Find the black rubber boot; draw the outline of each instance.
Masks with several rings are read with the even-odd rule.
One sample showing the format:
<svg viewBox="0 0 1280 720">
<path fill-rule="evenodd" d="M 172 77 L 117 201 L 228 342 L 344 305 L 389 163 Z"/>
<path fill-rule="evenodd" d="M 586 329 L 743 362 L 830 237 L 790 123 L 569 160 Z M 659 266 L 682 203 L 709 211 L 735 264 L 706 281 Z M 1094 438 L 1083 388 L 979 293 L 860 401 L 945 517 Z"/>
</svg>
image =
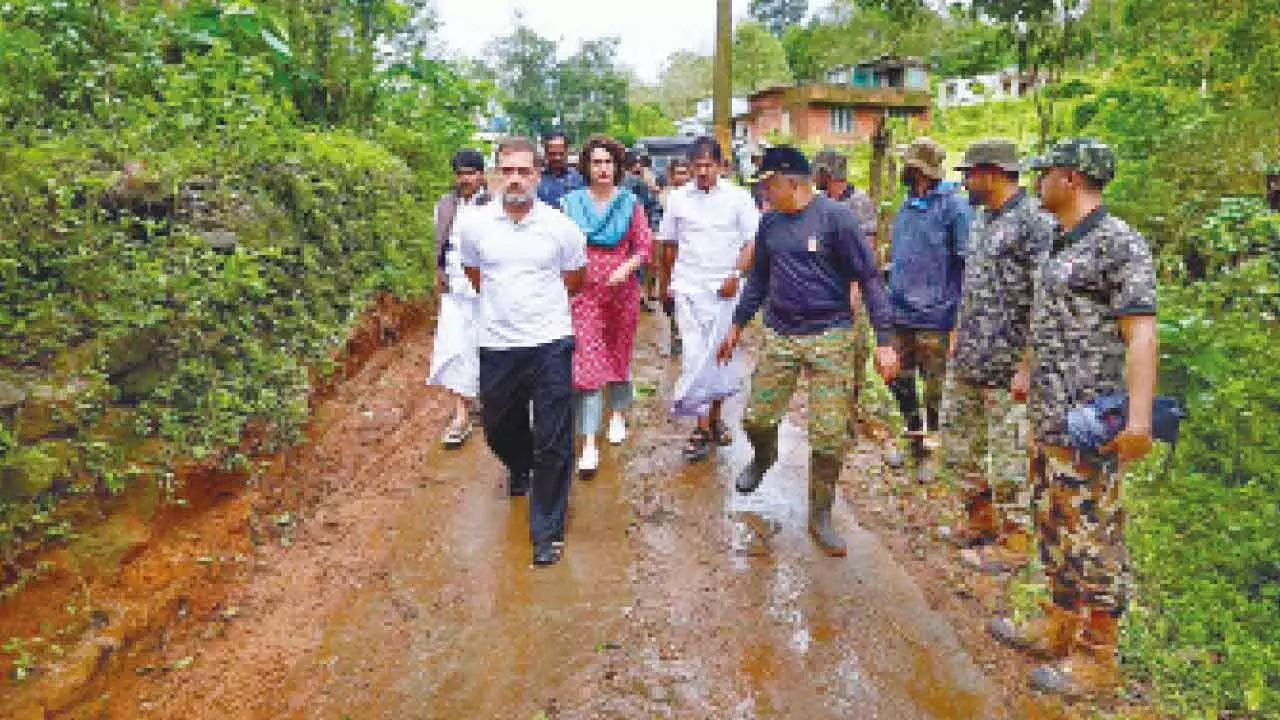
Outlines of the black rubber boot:
<svg viewBox="0 0 1280 720">
<path fill-rule="evenodd" d="M 748 440 L 753 450 L 753 457 L 738 475 L 735 481 L 735 488 L 739 493 L 748 494 L 754 492 L 762 481 L 765 474 L 776 461 L 778 452 L 777 427 L 765 430 L 748 427 L 744 428 Z"/>
<path fill-rule="evenodd" d="M 813 453 L 811 457 L 809 492 L 809 531 L 814 541 L 825 554 L 835 557 L 844 557 L 847 553 L 847 546 L 844 540 L 836 531 L 832 522 L 832 510 L 835 494 L 835 490 L 841 467 L 840 459 L 832 456 Z"/>
<path fill-rule="evenodd" d="M 919 402 L 916 390 L 914 374 L 907 376 L 899 376 L 889 383 L 889 389 L 894 396 L 907 427 L 907 432 L 911 434 L 919 434 L 923 427 L 919 409 Z M 905 466 L 905 458 L 899 447 L 895 446 L 890 450 L 885 459 L 887 464 L 894 469 L 899 469 Z"/>
</svg>

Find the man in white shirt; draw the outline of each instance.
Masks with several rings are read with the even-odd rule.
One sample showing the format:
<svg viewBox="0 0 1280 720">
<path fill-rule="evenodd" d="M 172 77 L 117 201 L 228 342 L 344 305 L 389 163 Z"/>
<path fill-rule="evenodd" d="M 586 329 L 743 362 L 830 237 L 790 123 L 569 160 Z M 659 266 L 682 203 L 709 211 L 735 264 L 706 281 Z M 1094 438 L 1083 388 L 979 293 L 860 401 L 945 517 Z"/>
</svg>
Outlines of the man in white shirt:
<svg viewBox="0 0 1280 720">
<path fill-rule="evenodd" d="M 573 429 L 571 420 L 573 333 L 568 296 L 581 286 L 586 260 L 586 238 L 571 219 L 537 199 L 536 148 L 530 140 L 517 137 L 498 145 L 496 188 L 501 200 L 467 215 L 459 229 L 460 254 L 465 273 L 479 294 L 480 391 L 486 442 L 510 472 L 510 495 L 530 495 L 530 525 L 534 565 L 552 565 L 560 560 L 573 458 Z"/>
<path fill-rule="evenodd" d="M 760 215 L 749 193 L 721 177 L 723 152 L 715 138 L 699 137 L 689 151 L 694 183 L 672 193 L 657 236 L 663 244 L 661 291 L 668 308 L 673 306 L 683 343 L 681 376 L 673 400 L 673 414 L 698 416 L 697 424 L 683 452 L 690 463 L 706 458 L 713 446 L 726 446 L 732 442 L 731 432 L 720 417 L 724 398 L 738 391 L 743 376 L 736 364 L 722 365 L 716 361 L 716 350 L 730 327 L 741 280 L 752 264 L 752 252 Z"/>
</svg>

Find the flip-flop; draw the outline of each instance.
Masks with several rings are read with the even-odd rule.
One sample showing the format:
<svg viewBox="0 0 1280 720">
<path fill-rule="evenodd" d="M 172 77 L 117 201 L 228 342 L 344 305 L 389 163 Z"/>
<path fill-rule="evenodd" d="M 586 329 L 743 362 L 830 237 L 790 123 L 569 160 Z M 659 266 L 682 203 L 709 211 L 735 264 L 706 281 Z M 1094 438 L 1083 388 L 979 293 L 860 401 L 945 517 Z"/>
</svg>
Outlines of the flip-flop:
<svg viewBox="0 0 1280 720">
<path fill-rule="evenodd" d="M 704 428 L 696 427 L 691 434 L 682 452 L 685 459 L 689 462 L 695 462 L 701 460 L 707 456 L 710 452 L 712 439 L 710 433 Z"/>
<path fill-rule="evenodd" d="M 721 420 L 717 420 L 711 425 L 710 435 L 713 442 L 718 446 L 725 447 L 732 445 L 733 441 L 733 435 L 726 423 Z"/>
</svg>

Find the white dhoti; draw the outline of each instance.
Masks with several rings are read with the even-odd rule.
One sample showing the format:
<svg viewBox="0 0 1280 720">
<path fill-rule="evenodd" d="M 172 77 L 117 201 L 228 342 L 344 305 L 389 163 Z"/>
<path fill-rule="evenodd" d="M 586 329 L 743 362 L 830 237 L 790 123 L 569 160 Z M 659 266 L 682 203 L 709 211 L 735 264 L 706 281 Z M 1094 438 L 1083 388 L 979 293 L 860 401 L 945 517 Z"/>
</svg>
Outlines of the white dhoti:
<svg viewBox="0 0 1280 720">
<path fill-rule="evenodd" d="M 441 297 L 430 368 L 427 383 L 444 387 L 467 398 L 474 398 L 478 395 L 479 375 L 478 336 L 478 295 L 463 272 L 452 251 L 446 263 L 450 290 Z"/>
<path fill-rule="evenodd" d="M 736 351 L 730 363 L 720 364 L 716 359 L 717 350 L 730 329 L 737 298 L 723 299 L 715 293 L 683 294 L 677 293 L 675 297 L 676 318 L 683 344 L 681 375 L 673 393 L 672 414 L 679 416 L 706 416 L 711 402 L 724 399 L 738 392 L 743 387 L 743 376 L 740 357 Z"/>
</svg>

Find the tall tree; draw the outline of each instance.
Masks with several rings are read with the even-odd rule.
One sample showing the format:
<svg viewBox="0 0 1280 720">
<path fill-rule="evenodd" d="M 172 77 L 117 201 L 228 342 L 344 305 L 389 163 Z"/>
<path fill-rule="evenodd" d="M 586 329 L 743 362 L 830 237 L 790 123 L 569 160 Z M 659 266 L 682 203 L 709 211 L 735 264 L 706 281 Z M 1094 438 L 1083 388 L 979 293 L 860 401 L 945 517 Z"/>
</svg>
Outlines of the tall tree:
<svg viewBox="0 0 1280 720">
<path fill-rule="evenodd" d="M 752 93 L 769 85 L 792 83 L 792 75 L 782 43 L 760 23 L 748 21 L 739 24 L 735 32 L 733 47 L 733 84 L 735 93 Z"/>
<path fill-rule="evenodd" d="M 593 133 L 603 132 L 620 117 L 626 121 L 629 79 L 617 62 L 618 38 L 606 38 L 584 41 L 577 52 L 559 64 L 556 69 L 555 104 L 562 125 L 572 137 L 579 140 Z"/>
<path fill-rule="evenodd" d="M 776 37 L 781 38 L 788 27 L 801 23 L 808 9 L 808 0 L 750 0 L 749 7 L 749 14 L 752 19 L 763 25 Z"/>
<path fill-rule="evenodd" d="M 664 113 L 671 118 L 683 118 L 693 114 L 697 101 L 711 96 L 712 88 L 713 62 L 711 57 L 701 55 L 685 50 L 680 50 L 671 54 L 664 63 L 659 82 L 659 101 Z"/>
<path fill-rule="evenodd" d="M 494 39 L 487 47 L 486 52 L 501 94 L 501 101 L 510 120 L 514 131 L 532 134 L 538 134 L 551 125 L 557 113 L 555 98 L 557 45 L 555 41 L 542 37 L 524 23 L 523 17 L 517 14 L 515 28 L 511 34 Z"/>
</svg>

